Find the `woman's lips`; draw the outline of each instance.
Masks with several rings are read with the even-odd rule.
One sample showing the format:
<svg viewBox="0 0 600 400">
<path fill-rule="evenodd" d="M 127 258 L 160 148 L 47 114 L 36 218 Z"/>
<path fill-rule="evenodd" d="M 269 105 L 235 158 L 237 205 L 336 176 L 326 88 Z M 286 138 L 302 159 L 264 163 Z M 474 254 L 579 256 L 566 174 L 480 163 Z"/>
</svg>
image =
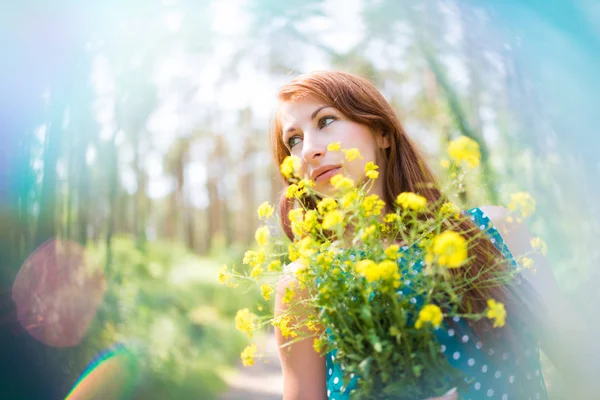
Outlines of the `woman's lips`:
<svg viewBox="0 0 600 400">
<path fill-rule="evenodd" d="M 321 182 L 325 181 L 327 182 L 340 171 L 341 167 L 337 167 L 327 171 L 318 176 L 315 180 L 315 182 Z"/>
</svg>

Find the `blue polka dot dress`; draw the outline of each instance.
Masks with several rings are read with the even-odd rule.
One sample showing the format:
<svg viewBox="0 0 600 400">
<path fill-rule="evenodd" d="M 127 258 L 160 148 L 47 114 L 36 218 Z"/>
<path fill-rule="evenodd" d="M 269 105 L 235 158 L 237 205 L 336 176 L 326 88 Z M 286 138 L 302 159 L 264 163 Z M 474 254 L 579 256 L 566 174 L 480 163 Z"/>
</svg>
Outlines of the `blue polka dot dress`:
<svg viewBox="0 0 600 400">
<path fill-rule="evenodd" d="M 520 400 L 547 399 L 547 393 L 540 366 L 540 352 L 536 341 L 526 330 L 512 325 L 520 333 L 519 338 L 524 350 L 517 355 L 506 343 L 487 342 L 486 345 L 477 340 L 472 328 L 464 321 L 455 316 L 451 329 L 448 320 L 434 332 L 441 350 L 450 364 L 465 374 L 467 380 L 472 383 L 468 390 L 458 393 L 460 399 L 516 399 Z M 352 398 L 351 393 L 358 382 L 353 373 L 346 388 L 343 382 L 344 366 L 336 361 L 337 349 L 326 354 L 326 371 L 327 397 L 332 400 L 347 400 Z M 467 212 L 476 225 L 487 234 L 490 241 L 511 261 L 512 257 L 507 247 L 487 216 L 478 208 L 473 208 Z M 507 324 L 513 323 L 508 317 Z"/>
</svg>

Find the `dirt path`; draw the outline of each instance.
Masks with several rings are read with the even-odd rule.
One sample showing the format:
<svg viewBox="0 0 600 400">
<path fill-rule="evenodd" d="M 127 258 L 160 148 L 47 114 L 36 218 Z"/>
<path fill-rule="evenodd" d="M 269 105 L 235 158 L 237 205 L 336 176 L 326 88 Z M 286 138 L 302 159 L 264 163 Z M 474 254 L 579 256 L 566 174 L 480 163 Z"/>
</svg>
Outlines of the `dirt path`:
<svg viewBox="0 0 600 400">
<path fill-rule="evenodd" d="M 265 334 L 258 344 L 259 350 L 266 353 L 265 358 L 257 360 L 255 364 L 251 367 L 244 367 L 240 364 L 236 373 L 226 378 L 230 388 L 224 395 L 220 397 L 220 400 L 280 400 L 282 396 L 283 376 L 282 378 L 281 367 L 276 348 L 275 336 L 272 332 Z"/>
</svg>

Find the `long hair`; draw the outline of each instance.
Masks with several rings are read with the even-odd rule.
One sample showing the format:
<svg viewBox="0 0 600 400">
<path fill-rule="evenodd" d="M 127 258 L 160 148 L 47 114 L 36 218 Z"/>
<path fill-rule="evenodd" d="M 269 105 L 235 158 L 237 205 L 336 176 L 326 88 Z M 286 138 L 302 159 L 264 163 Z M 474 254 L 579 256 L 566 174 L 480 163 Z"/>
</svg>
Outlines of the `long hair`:
<svg viewBox="0 0 600 400">
<path fill-rule="evenodd" d="M 277 98 L 281 102 L 292 102 L 307 97 L 315 98 L 333 106 L 351 121 L 367 126 L 375 134 L 389 136 L 390 147 L 383 149 L 385 164 L 382 177 L 384 190 L 383 194 L 386 205 L 392 205 L 399 194 L 403 192 L 413 192 L 425 197 L 430 205 L 434 205 L 432 212 L 442 203 L 445 198 L 432 172 L 401 124 L 394 111 L 383 96 L 370 81 L 355 75 L 337 71 L 324 71 L 299 76 L 281 88 Z M 511 311 L 523 310 L 523 300 L 520 295 L 506 285 L 491 286 L 485 282 L 493 279 L 493 271 L 485 267 L 493 263 L 495 271 L 510 268 L 500 251 L 488 240 L 478 234 L 479 230 L 470 219 L 465 217 L 454 221 L 448 221 L 446 227 L 460 233 L 473 244 L 470 250 L 471 260 L 462 268 L 449 270 L 451 274 L 460 274 L 474 280 L 474 284 L 464 292 L 460 312 L 483 312 L 487 307 L 487 299 L 492 298 L 505 304 L 511 317 Z M 290 153 L 282 140 L 282 126 L 277 111 L 272 121 L 270 133 L 270 142 L 275 162 L 280 165 Z M 280 198 L 279 208 L 282 228 L 288 237 L 293 240 L 288 213 L 294 206 L 294 200 L 285 198 L 285 189 L 289 183 L 283 176 L 284 188 Z M 492 329 L 492 321 L 485 318 L 470 324 L 480 339 L 503 336 L 502 332 L 510 334 L 507 329 L 497 330 Z M 311 208 L 315 208 L 314 200 L 307 200 L 305 205 Z"/>
</svg>

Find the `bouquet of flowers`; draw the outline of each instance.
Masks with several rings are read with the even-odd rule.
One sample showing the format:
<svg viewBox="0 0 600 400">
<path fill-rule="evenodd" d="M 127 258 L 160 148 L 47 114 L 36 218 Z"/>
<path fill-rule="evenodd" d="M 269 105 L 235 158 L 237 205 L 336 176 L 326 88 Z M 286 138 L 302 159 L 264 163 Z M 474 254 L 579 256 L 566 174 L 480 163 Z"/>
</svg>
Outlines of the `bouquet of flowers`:
<svg viewBox="0 0 600 400">
<path fill-rule="evenodd" d="M 464 295 L 476 285 L 488 286 L 509 284 L 522 269 L 532 267 L 526 259 L 515 266 L 500 257 L 474 270 L 469 266 L 474 257 L 470 250 L 478 240 L 485 240 L 485 229 L 464 222 L 470 218 L 449 201 L 430 202 L 418 193 L 406 192 L 398 195 L 395 204 L 387 205 L 370 190 L 379 173 L 377 165 L 368 162 L 365 168 L 366 180 L 361 186 L 340 174 L 330 179 L 337 195 L 328 197 L 314 191 L 312 182 L 295 176 L 297 160 L 289 156 L 281 166 L 281 173 L 291 181 L 285 195 L 299 206 L 290 210 L 289 219 L 295 238 L 290 244 L 282 240 L 270 243 L 270 230 L 266 225 L 256 231 L 257 250 L 246 251 L 243 263 L 248 266 L 245 273 L 223 267 L 219 279 L 231 285 L 235 278 L 259 283 L 264 299 L 269 300 L 275 289 L 273 275 L 292 274 L 295 284 L 287 287 L 282 299 L 288 306 L 286 312 L 259 317 L 246 308 L 237 312 L 236 327 L 251 336 L 254 330 L 267 324 L 275 325 L 291 343 L 312 336 L 315 350 L 324 354 L 336 349 L 336 362 L 343 365 L 345 387 L 354 379 L 352 398 L 387 399 L 421 399 L 445 393 L 449 389 L 470 384 L 461 372 L 449 365 L 435 337 L 435 332 L 458 318 L 476 321 L 487 318 L 494 327 L 503 327 L 506 316 L 504 305 L 492 298 L 483 300 L 483 307 L 464 308 Z M 463 144 L 455 141 L 451 167 L 455 182 L 463 180 L 464 170 L 459 163 L 476 164 L 479 158 L 464 149 L 473 145 L 462 137 Z M 258 350 L 254 344 L 242 351 L 243 364 L 251 366 Z M 267 202 L 258 209 L 259 218 L 265 220 L 272 217 L 274 210 Z M 357 149 L 339 149 L 332 143 L 330 151 L 345 151 L 347 161 L 360 156 Z M 531 207 L 531 199 L 522 195 L 514 201 L 517 208 Z M 282 267 L 282 260 L 293 262 L 295 268 L 288 271 Z M 299 298 L 295 295 L 301 290 L 309 295 Z M 297 311 L 311 309 L 309 315 Z"/>
</svg>

